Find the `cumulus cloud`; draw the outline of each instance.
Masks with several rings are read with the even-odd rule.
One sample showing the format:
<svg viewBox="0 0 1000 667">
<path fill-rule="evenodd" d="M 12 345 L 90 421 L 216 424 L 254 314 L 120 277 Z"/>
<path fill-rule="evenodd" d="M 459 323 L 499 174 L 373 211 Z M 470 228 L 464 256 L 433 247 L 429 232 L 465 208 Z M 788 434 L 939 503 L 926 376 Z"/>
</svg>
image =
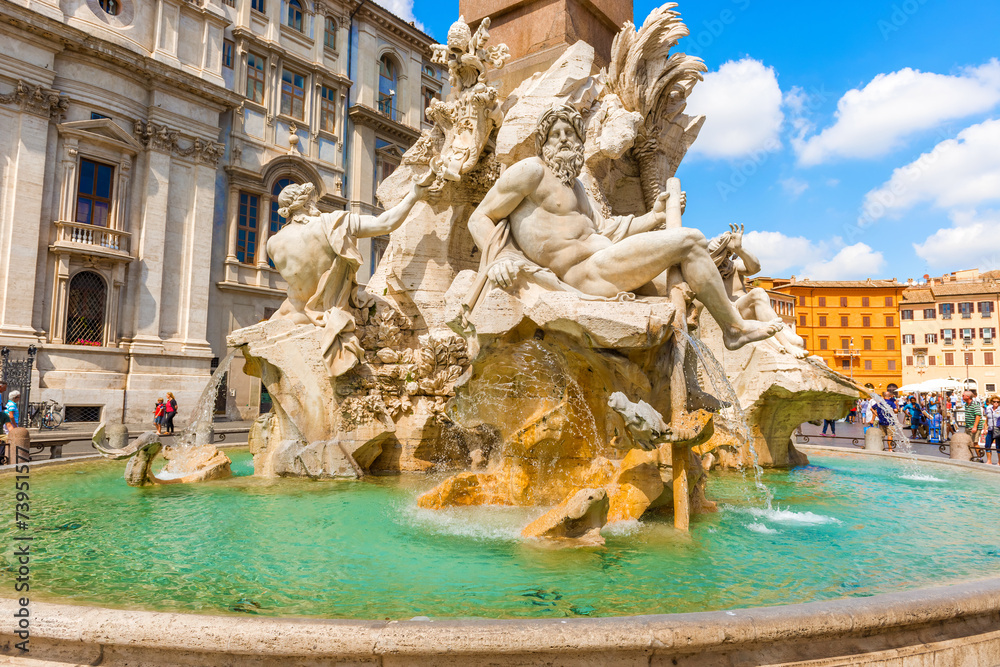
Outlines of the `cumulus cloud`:
<svg viewBox="0 0 1000 667">
<path fill-rule="evenodd" d="M 416 28 L 422 31 L 427 32 L 423 23 L 416 19 L 413 10 L 414 0 L 375 0 L 376 4 L 380 5 L 402 19 L 407 22 L 413 22 Z"/>
<path fill-rule="evenodd" d="M 888 181 L 866 195 L 862 209 L 861 223 L 869 223 L 888 215 L 894 216 L 920 203 L 929 202 L 938 207 L 945 208 L 963 207 L 972 208 L 985 202 L 1000 200 L 1000 119 L 994 119 L 966 128 L 956 138 L 941 142 L 932 150 L 906 166 L 896 169 Z"/>
<path fill-rule="evenodd" d="M 765 151 L 776 151 L 782 146 L 779 137 L 784 118 L 782 108 L 783 98 L 774 69 L 751 57 L 736 61 L 725 62 L 718 71 L 705 74 L 705 80 L 694 88 L 686 112 L 691 115 L 704 114 L 707 118 L 698 139 L 691 149 L 692 154 L 699 154 L 712 158 L 734 159 Z"/>
<path fill-rule="evenodd" d="M 884 268 L 885 261 L 882 253 L 863 243 L 859 243 L 849 246 L 843 247 L 830 259 L 812 262 L 803 266 L 802 275 L 813 280 L 860 280 L 870 278 L 877 278 Z"/>
<path fill-rule="evenodd" d="M 815 280 L 845 280 L 874 278 L 883 270 L 885 263 L 883 255 L 864 243 L 846 246 L 839 240 L 814 242 L 803 237 L 791 237 L 779 232 L 767 231 L 750 231 L 744 237 L 744 246 L 760 260 L 763 274 L 775 276 L 794 274 Z"/>
<path fill-rule="evenodd" d="M 953 212 L 950 216 L 951 226 L 937 230 L 921 243 L 913 244 L 914 250 L 931 268 L 948 270 L 952 270 L 956 267 L 978 267 L 984 270 L 1000 269 L 1000 236 L 997 232 L 1000 228 L 1000 211 L 986 211 L 980 214 L 973 210 Z"/>
<path fill-rule="evenodd" d="M 989 111 L 1000 102 L 1000 61 L 994 59 L 979 67 L 965 69 L 955 75 L 944 75 L 905 68 L 896 72 L 878 75 L 863 88 L 850 90 L 839 100 L 835 123 L 813 136 L 802 136 L 792 141 L 802 165 L 815 165 L 839 158 L 873 158 L 883 156 L 902 145 L 906 139 L 916 133 L 937 127 L 946 122 Z"/>
<path fill-rule="evenodd" d="M 782 179 L 778 182 L 785 191 L 788 194 L 794 199 L 802 195 L 809 187 L 809 183 L 800 179 L 793 177 Z"/>
</svg>

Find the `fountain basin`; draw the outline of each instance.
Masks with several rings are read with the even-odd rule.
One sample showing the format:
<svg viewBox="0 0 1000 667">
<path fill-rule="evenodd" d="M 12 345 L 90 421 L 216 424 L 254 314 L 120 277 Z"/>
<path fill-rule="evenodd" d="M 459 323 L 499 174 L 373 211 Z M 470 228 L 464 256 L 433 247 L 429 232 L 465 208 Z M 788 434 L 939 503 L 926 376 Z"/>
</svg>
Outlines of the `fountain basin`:
<svg viewBox="0 0 1000 667">
<path fill-rule="evenodd" d="M 912 474 L 898 459 L 814 450 L 809 453 L 820 465 L 768 476 L 786 515 L 754 513 L 739 475 L 713 479 L 711 490 L 724 506 L 718 517 L 698 518 L 684 544 L 667 522 L 605 531 L 608 547 L 569 552 L 542 550 L 507 534 L 502 511 L 486 526 L 461 514 L 404 512 L 431 479 L 410 486 L 398 479 L 359 483 L 257 480 L 244 477 L 246 455 L 233 454 L 235 478 L 196 487 L 123 488 L 141 504 L 156 508 L 143 538 L 154 541 L 142 550 L 135 542 L 110 553 L 91 531 L 93 522 L 64 500 L 47 506 L 44 499 L 59 477 L 76 478 L 80 506 L 95 507 L 102 474 L 117 478 L 119 464 L 64 465 L 32 473 L 39 527 L 81 526 L 40 532 L 32 562 L 33 657 L 72 654 L 74 662 L 90 662 L 97 643 L 104 646 L 105 664 L 119 664 L 114 656 L 143 656 L 139 664 L 171 664 L 167 648 L 195 652 L 205 664 L 252 664 L 253 652 L 271 656 L 266 664 L 282 664 L 281 657 L 308 654 L 324 665 L 321 656 L 395 664 L 449 664 L 429 656 L 450 653 L 460 665 L 477 655 L 503 657 L 503 664 L 552 664 L 553 652 L 565 650 L 557 664 L 584 664 L 600 655 L 601 664 L 649 664 L 649 655 L 669 660 L 705 651 L 726 659 L 766 650 L 767 664 L 880 651 L 898 656 L 930 652 L 994 656 L 983 665 L 1000 661 L 1000 579 L 978 580 L 996 569 L 998 540 L 986 517 L 972 526 L 978 503 L 965 515 L 967 501 L 1000 486 L 1000 475 L 955 466 L 921 465 L 914 480 L 900 481 L 895 473 Z M 319 546 L 300 536 L 263 540 L 241 506 L 256 499 L 276 503 L 293 500 L 314 537 L 325 532 L 322 518 L 308 510 L 310 496 L 325 497 L 323 516 L 349 517 L 373 531 L 366 559 L 351 550 L 347 522 L 330 526 L 342 543 Z M 851 536 L 863 532 L 836 503 L 838 488 L 856 483 L 854 504 L 885 516 L 863 540 Z M 249 618 L 233 610 L 240 598 L 260 603 L 258 613 L 400 619 L 383 621 L 313 621 Z M 260 560 L 280 574 L 257 591 L 237 586 L 240 576 L 261 579 Z M 391 500 L 366 514 L 350 498 L 372 492 Z M 199 503 L 220 494 L 228 521 L 205 516 Z M 714 608 L 721 611 L 592 619 L 584 616 Z M 905 542 L 921 532 L 919 510 L 934 509 L 939 518 L 927 517 L 927 548 Z M 189 553 L 194 542 L 172 533 L 186 514 L 190 530 L 207 551 Z M 754 546 L 725 561 L 726 534 Z M 293 569 L 306 570 L 310 594 L 305 597 L 288 578 Z M 970 534 L 955 540 L 941 534 L 942 526 L 963 524 Z M 47 604 L 44 599 L 129 608 L 116 610 Z M 798 601 L 806 598 L 823 602 L 741 610 L 733 607 Z M 139 608 L 199 611 L 228 617 L 132 611 Z M 886 593 L 953 581 L 962 583 L 945 588 Z M 234 542 L 245 561 L 231 561 L 225 542 Z M 10 622 L 3 619 L 0 629 L 11 656 Z M 259 520 L 272 525 L 282 515 L 280 505 Z M 900 541 L 910 553 L 906 558 L 886 546 Z M 789 543 L 800 546 L 797 560 L 781 550 Z M 507 616 L 509 620 L 454 620 L 474 616 Z M 114 524 L 133 514 L 118 504 Z M 849 551 L 867 540 L 872 549 L 862 555 Z M 14 603 L 6 601 L 0 614 L 10 620 Z M 96 552 L 74 556 L 67 544 Z M 432 616 L 431 622 L 406 622 L 411 616 Z M 437 563 L 423 552 L 444 550 Z M 534 590 L 524 587 L 526 573 L 533 576 Z M 96 474 L 90 489 L 79 480 Z M 811 487 L 819 498 L 803 500 Z M 177 550 L 162 551 L 169 540 Z M 381 515 L 388 523 L 371 525 Z"/>
</svg>

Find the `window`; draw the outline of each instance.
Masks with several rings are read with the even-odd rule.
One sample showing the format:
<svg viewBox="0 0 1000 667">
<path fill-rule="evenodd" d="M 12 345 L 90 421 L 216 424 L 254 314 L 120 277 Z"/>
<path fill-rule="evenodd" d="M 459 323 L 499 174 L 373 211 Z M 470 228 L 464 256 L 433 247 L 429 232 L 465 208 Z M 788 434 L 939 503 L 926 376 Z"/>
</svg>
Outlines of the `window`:
<svg viewBox="0 0 1000 667">
<path fill-rule="evenodd" d="M 914 318 L 913 314 L 913 310 L 901 310 L 901 321 L 913 320 Z"/>
<path fill-rule="evenodd" d="M 326 17 L 325 21 L 324 46 L 332 50 L 336 50 L 337 24 L 334 18 L 330 17 Z"/>
<path fill-rule="evenodd" d="M 305 84 L 304 76 L 288 70 L 282 69 L 281 98 L 281 113 L 290 117 L 301 120 L 304 119 L 304 110 L 305 94 L 304 90 Z"/>
<path fill-rule="evenodd" d="M 91 120 L 110 119 L 110 117 L 106 115 L 96 112 L 91 112 L 90 117 Z"/>
<path fill-rule="evenodd" d="M 889 296 L 888 296 L 886 297 L 885 298 L 885 306 L 888 307 L 893 307 L 894 303 L 893 302 L 893 297 Z"/>
<path fill-rule="evenodd" d="M 296 30 L 302 33 L 303 27 L 303 19 L 302 6 L 299 0 L 289 0 L 286 21 L 287 26 Z"/>
<path fill-rule="evenodd" d="M 862 319 L 862 326 L 865 328 L 870 328 L 871 326 L 871 320 L 870 316 L 863 316 Z"/>
<path fill-rule="evenodd" d="M 863 341 L 863 349 L 867 351 L 873 350 L 872 349 L 872 339 L 870 338 L 865 338 Z"/>
<path fill-rule="evenodd" d="M 259 196 L 244 192 L 240 192 L 237 231 L 236 253 L 237 259 L 240 263 L 255 264 L 256 257 L 257 235 L 259 215 Z"/>
<path fill-rule="evenodd" d="M 870 301 L 869 297 L 862 297 L 862 307 L 866 307 L 864 308 L 870 307 Z"/>
<path fill-rule="evenodd" d="M 914 364 L 914 357 L 912 356 L 907 356 L 906 359 L 906 365 L 909 366 L 913 366 Z"/>
<path fill-rule="evenodd" d="M 842 360 L 841 365 L 842 369 L 850 369 L 851 364 L 850 360 Z"/>
<path fill-rule="evenodd" d="M 898 370 L 896 368 L 896 360 L 888 360 L 887 365 L 887 370 L 892 371 Z"/>
<path fill-rule="evenodd" d="M 937 357 L 933 355 L 932 355 L 928 357 L 928 365 L 932 366 L 936 366 Z"/>
<path fill-rule="evenodd" d="M 980 331 L 980 336 L 984 341 L 985 344 L 992 344 L 994 339 L 996 338 L 996 328 L 981 328 Z"/>
<path fill-rule="evenodd" d="M 335 89 L 323 85 L 321 89 L 320 106 L 320 129 L 332 133 L 336 132 L 336 93 Z"/>
<path fill-rule="evenodd" d="M 826 338 L 820 338 L 819 342 L 820 344 L 820 350 L 827 350 L 828 348 L 828 339 Z"/>
<path fill-rule="evenodd" d="M 945 356 L 945 365 L 951 366 L 954 365 L 954 353 L 950 352 L 946 352 L 944 356 Z"/>
<path fill-rule="evenodd" d="M 251 101 L 262 105 L 264 101 L 265 81 L 265 59 L 258 55 L 250 53 L 247 57 L 247 71 L 246 92 L 245 96 Z"/>
<path fill-rule="evenodd" d="M 848 305 L 848 301 L 847 297 L 840 297 L 840 306 L 843 307 L 847 307 Z"/>
<path fill-rule="evenodd" d="M 799 326 L 804 327 L 806 326 L 806 316 L 801 314 L 800 319 Z"/>
<path fill-rule="evenodd" d="M 895 338 L 886 338 L 886 350 L 892 351 L 896 349 L 896 342 Z"/>
<path fill-rule="evenodd" d="M 370 269 L 372 274 L 374 274 L 382 257 L 383 257 L 388 247 L 389 240 L 389 236 L 377 236 L 371 238 L 371 258 Z"/>
<path fill-rule="evenodd" d="M 974 354 L 970 352 L 966 352 L 964 355 L 964 361 L 965 365 L 974 365 Z"/>
<path fill-rule="evenodd" d="M 114 16 L 118 14 L 120 10 L 120 5 L 118 0 L 99 0 L 99 4 L 102 10 L 103 10 L 108 14 Z"/>
<path fill-rule="evenodd" d="M 396 107 L 394 100 L 396 93 L 398 72 L 395 63 L 388 54 L 381 56 L 379 63 L 379 68 L 378 111 L 391 119 L 396 120 Z"/>
<path fill-rule="evenodd" d="M 938 340 L 938 335 L 933 333 L 925 334 L 925 344 L 936 344 Z"/>
<path fill-rule="evenodd" d="M 968 319 L 972 317 L 974 306 L 973 302 L 962 302 L 958 304 L 960 314 L 963 319 Z"/>
<path fill-rule="evenodd" d="M 864 363 L 864 370 L 869 371 L 870 371 L 874 368 L 872 368 L 872 363 L 874 363 L 870 360 L 865 360 Z"/>
<path fill-rule="evenodd" d="M 287 220 L 278 214 L 279 206 L 278 201 L 278 197 L 283 189 L 287 186 L 296 183 L 290 179 L 284 178 L 277 181 L 272 189 L 271 206 L 269 225 L 269 235 L 273 236 L 286 224 Z"/>
<path fill-rule="evenodd" d="M 961 338 L 965 341 L 969 341 L 975 339 L 976 336 L 975 329 L 967 328 L 963 328 L 965 329 L 961 329 Z"/>
<path fill-rule="evenodd" d="M 822 327 L 826 327 L 827 325 L 827 317 L 824 315 L 820 315 L 819 318 L 819 326 Z"/>
<path fill-rule="evenodd" d="M 895 322 L 894 316 L 890 315 L 886 315 L 885 318 L 885 326 L 887 327 L 891 327 L 895 326 L 894 322 Z"/>
<path fill-rule="evenodd" d="M 984 361 L 985 365 L 990 366 L 994 365 L 994 352 L 984 352 Z"/>
<path fill-rule="evenodd" d="M 848 316 L 841 316 L 840 321 L 840 326 L 843 327 L 848 327 L 849 325 L 849 320 Z"/>
<path fill-rule="evenodd" d="M 399 157 L 400 153 L 394 144 L 384 140 L 376 138 L 376 183 L 379 184 L 391 175 L 399 165 Z"/>
<path fill-rule="evenodd" d="M 440 99 L 439 92 L 431 88 L 425 86 L 423 89 L 423 118 L 424 122 L 432 123 L 432 121 L 427 114 L 427 110 L 431 105 L 433 100 Z"/>
<path fill-rule="evenodd" d="M 951 319 L 954 312 L 954 304 L 949 303 L 939 304 L 939 309 L 942 319 Z"/>
<path fill-rule="evenodd" d="M 78 182 L 75 222 L 108 227 L 111 204 L 111 197 L 114 171 L 114 167 L 87 159 L 83 157 L 80 162 L 80 170 Z"/>
<path fill-rule="evenodd" d="M 840 341 L 840 346 L 842 350 L 848 350 L 850 345 L 850 339 L 848 338 L 841 338 Z"/>
<path fill-rule="evenodd" d="M 977 305 L 977 308 L 983 318 L 990 318 L 992 315 L 992 302 L 987 301 L 983 302 L 979 302 Z"/>
<path fill-rule="evenodd" d="M 956 329 L 942 329 L 941 334 L 942 342 L 947 345 L 952 344 L 956 333 Z"/>
<path fill-rule="evenodd" d="M 986 387 L 986 391 L 991 393 L 996 392 L 996 385 L 994 384 L 986 384 L 985 387 Z"/>
<path fill-rule="evenodd" d="M 923 317 L 927 320 L 936 318 L 936 313 L 935 309 L 932 308 L 928 309 L 924 309 L 923 313 Z"/>
<path fill-rule="evenodd" d="M 806 299 L 805 296 L 800 296 L 798 299 L 798 305 L 801 307 L 805 307 L 806 303 Z"/>
<path fill-rule="evenodd" d="M 904 334 L 902 337 L 902 343 L 905 345 L 909 344 L 910 345 L 915 344 L 915 335 L 911 334 Z"/>
<path fill-rule="evenodd" d="M 821 296 L 818 300 L 818 304 L 821 308 L 826 306 L 826 298 Z"/>
<path fill-rule="evenodd" d="M 265 0 L 251 0 L 251 9 L 261 13 L 265 13 Z"/>
<path fill-rule="evenodd" d="M 223 67 L 230 69 L 233 69 L 234 48 L 234 42 L 227 39 L 223 41 L 222 60 Z"/>
<path fill-rule="evenodd" d="M 91 271 L 81 271 L 72 278 L 69 285 L 67 309 L 66 342 L 72 345 L 103 346 L 104 340 L 105 307 L 107 294 L 105 280 L 98 274 Z"/>
</svg>

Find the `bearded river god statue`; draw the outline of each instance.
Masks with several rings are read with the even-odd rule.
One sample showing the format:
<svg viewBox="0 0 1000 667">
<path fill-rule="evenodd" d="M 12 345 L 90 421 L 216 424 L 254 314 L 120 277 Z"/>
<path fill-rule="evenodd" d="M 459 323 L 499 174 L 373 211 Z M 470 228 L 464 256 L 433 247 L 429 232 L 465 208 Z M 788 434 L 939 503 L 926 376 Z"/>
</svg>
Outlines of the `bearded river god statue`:
<svg viewBox="0 0 1000 667">
<path fill-rule="evenodd" d="M 377 191 L 387 213 L 373 219 L 342 212 L 319 214 L 309 185 L 284 190 L 278 202 L 289 221 L 266 248 L 288 286 L 288 298 L 270 320 L 232 333 L 228 343 L 242 351 L 246 372 L 261 379 L 275 406 L 250 432 L 256 474 L 266 476 L 359 477 L 369 473 L 454 472 L 419 498 L 418 505 L 431 509 L 484 504 L 555 507 L 524 534 L 598 542 L 601 523 L 641 518 L 647 512 L 673 513 L 675 527 L 686 530 L 691 514 L 714 509 L 706 494 L 706 471 L 713 461 L 748 461 L 746 428 L 727 427 L 737 398 L 706 360 L 698 308 L 716 325 L 719 350 L 752 356 L 757 367 L 767 367 L 758 346 L 779 354 L 772 341 L 783 327 L 754 291 L 744 300 L 733 281 L 756 268 L 735 237 L 713 256 L 702 233 L 681 224 L 686 202 L 674 173 L 705 119 L 684 114 L 687 96 L 706 69 L 699 59 L 670 51 L 688 32 L 672 4 L 654 11 L 639 30 L 627 24 L 616 40 L 609 69 L 596 74 L 593 47 L 578 41 L 547 70 L 523 82 L 505 101 L 489 83 L 488 66 L 503 67 L 507 48 L 489 45 L 485 21 L 475 33 L 460 20 L 449 33 L 449 45 L 435 48 L 435 62 L 448 65 L 453 85 L 449 98 L 428 110 L 435 119 Z M 364 291 L 353 277 L 360 261 L 355 238 L 391 233 L 387 251 Z M 751 420 L 750 428 L 785 441 L 786 455 L 769 458 L 777 466 L 795 460 L 784 430 Z M 816 374 L 809 361 L 785 353 L 784 376 Z M 852 397 L 829 384 L 831 399 L 820 411 L 846 405 Z M 742 260 L 734 274 L 716 262 L 719 252 Z M 796 340 L 790 334 L 777 341 L 788 350 Z"/>
</svg>

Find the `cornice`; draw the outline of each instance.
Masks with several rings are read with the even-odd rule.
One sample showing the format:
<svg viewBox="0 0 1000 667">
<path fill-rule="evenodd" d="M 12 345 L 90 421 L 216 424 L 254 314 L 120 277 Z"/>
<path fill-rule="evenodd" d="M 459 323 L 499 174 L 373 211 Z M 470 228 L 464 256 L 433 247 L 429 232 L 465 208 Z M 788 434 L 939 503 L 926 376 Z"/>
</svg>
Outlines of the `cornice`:
<svg viewBox="0 0 1000 667">
<path fill-rule="evenodd" d="M 420 136 L 420 132 L 416 129 L 393 120 L 387 117 L 368 106 L 360 104 L 356 104 L 347 111 L 350 118 L 356 125 L 371 127 L 379 132 L 412 145 Z"/>
<path fill-rule="evenodd" d="M 359 15 L 363 18 L 370 21 L 386 32 L 392 34 L 420 52 L 428 60 L 432 54 L 430 45 L 436 42 L 432 38 L 380 6 L 369 4 L 365 4 L 360 8 Z"/>
</svg>

